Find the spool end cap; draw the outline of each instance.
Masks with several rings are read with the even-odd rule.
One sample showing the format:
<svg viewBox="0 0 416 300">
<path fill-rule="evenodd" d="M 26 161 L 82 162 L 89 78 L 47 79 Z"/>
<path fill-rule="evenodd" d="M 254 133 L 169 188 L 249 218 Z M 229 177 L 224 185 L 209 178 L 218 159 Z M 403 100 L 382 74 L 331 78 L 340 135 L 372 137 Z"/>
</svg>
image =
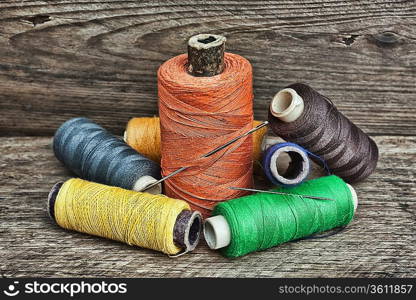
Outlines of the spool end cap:
<svg viewBox="0 0 416 300">
<path fill-rule="evenodd" d="M 61 188 L 64 183 L 63 181 L 59 181 L 61 182 L 57 182 L 51 189 L 48 195 L 47 202 L 46 207 L 47 205 L 47 211 L 50 218 L 55 221 L 55 215 L 54 211 L 55 203 L 57 196 Z"/>
<path fill-rule="evenodd" d="M 348 187 L 350 191 L 352 196 L 352 200 L 354 205 L 354 214 L 358 206 L 358 197 L 356 192 L 354 188 L 349 184 L 347 184 Z"/>
<path fill-rule="evenodd" d="M 229 225 L 226 219 L 223 216 L 219 215 L 218 216 L 214 216 L 206 219 L 204 225 L 204 236 L 206 241 L 208 245 L 211 249 L 219 249 L 225 247 L 229 245 L 231 241 L 231 233 Z"/>
<path fill-rule="evenodd" d="M 141 177 L 134 183 L 133 190 L 140 192 L 144 190 L 147 187 L 157 181 L 154 177 L 146 175 Z M 162 188 L 161 184 L 159 184 L 145 191 L 146 193 L 155 194 L 155 195 L 163 193 L 162 192 Z"/>
<path fill-rule="evenodd" d="M 188 46 L 194 48 L 198 50 L 205 49 L 222 46 L 226 41 L 226 39 L 224 36 L 215 34 L 199 34 L 192 36 L 188 41 Z"/>
<path fill-rule="evenodd" d="M 286 88 L 279 91 L 274 97 L 270 105 L 270 111 L 272 115 L 278 118 L 282 121 L 287 122 L 292 122 L 299 118 L 303 112 L 304 108 L 304 102 L 302 98 L 294 89 L 290 88 Z"/>
<path fill-rule="evenodd" d="M 210 77 L 222 73 L 225 67 L 224 59 L 225 45 L 226 39 L 224 36 L 213 34 L 199 34 L 191 37 L 188 41 L 188 57 L 187 72 L 193 76 L 202 77 Z"/>
<path fill-rule="evenodd" d="M 201 229 L 202 221 L 202 216 L 200 212 L 198 211 L 193 211 L 186 228 L 184 241 L 185 245 L 187 251 L 191 251 L 195 249 L 199 242 Z"/>
<path fill-rule="evenodd" d="M 126 144 L 127 142 L 127 130 L 125 130 L 123 134 L 123 140 Z"/>
</svg>

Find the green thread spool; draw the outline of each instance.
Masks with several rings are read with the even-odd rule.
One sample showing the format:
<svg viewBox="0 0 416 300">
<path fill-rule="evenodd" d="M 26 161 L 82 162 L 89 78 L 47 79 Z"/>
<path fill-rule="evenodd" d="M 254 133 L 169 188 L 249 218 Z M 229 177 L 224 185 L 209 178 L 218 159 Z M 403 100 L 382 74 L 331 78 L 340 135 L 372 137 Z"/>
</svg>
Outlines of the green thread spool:
<svg viewBox="0 0 416 300">
<path fill-rule="evenodd" d="M 316 200 L 298 196 L 260 193 L 232 200 L 218 204 L 213 211 L 213 216 L 205 220 L 204 229 L 205 238 L 209 247 L 213 249 L 221 249 L 222 254 L 227 257 L 238 257 L 252 252 L 266 249 L 290 241 L 306 237 L 316 233 L 347 225 L 352 220 L 358 201 L 354 189 L 337 176 L 333 175 L 311 180 L 295 187 L 276 189 L 275 191 L 301 195 L 310 195 L 329 198 L 335 200 Z"/>
</svg>

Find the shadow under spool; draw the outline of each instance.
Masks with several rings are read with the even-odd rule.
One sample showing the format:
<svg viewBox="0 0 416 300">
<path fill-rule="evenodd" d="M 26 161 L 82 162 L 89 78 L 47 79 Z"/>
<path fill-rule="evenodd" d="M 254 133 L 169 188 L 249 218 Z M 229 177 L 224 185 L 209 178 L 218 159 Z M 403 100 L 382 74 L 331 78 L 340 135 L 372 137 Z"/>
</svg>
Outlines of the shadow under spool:
<svg viewBox="0 0 416 300">
<path fill-rule="evenodd" d="M 197 211 L 183 210 L 178 216 L 174 228 L 174 243 L 179 247 L 184 249 L 188 252 L 194 250 L 198 244 L 200 238 L 202 227 L 202 219 L 201 214 Z M 56 199 L 61 188 L 64 182 L 57 182 L 52 188 L 48 196 L 47 203 L 47 208 L 48 214 L 52 220 L 56 222 L 54 210 Z"/>
</svg>

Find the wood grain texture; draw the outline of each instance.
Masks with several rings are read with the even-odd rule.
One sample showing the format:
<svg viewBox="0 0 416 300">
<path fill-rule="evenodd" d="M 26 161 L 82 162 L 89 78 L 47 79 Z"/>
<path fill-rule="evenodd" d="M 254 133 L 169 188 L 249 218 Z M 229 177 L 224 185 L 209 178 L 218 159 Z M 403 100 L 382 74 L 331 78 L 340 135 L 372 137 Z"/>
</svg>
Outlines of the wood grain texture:
<svg viewBox="0 0 416 300">
<path fill-rule="evenodd" d="M 365 0 L 361 1 L 310 0 L 306 1 L 183 1 L 75 0 L 13 1 L 0 1 L 0 276 L 173 277 L 411 277 L 416 273 L 416 171 L 413 166 L 416 156 L 415 82 L 416 74 L 416 1 Z M 296 81 L 305 82 L 332 99 L 339 109 L 364 130 L 374 136 L 380 148 L 380 161 L 376 172 L 364 182 L 354 186 L 358 192 L 360 205 L 353 223 L 343 233 L 324 239 L 294 242 L 232 260 L 224 258 L 202 243 L 194 252 L 173 260 L 160 253 L 61 229 L 48 219 L 45 209 L 47 194 L 54 183 L 72 176 L 54 157 L 50 146 L 55 129 L 64 121 L 74 116 L 88 116 L 116 134 L 121 134 L 130 117 L 157 115 L 156 71 L 162 62 L 186 51 L 186 40 L 195 33 L 221 33 L 227 37 L 227 50 L 247 57 L 254 66 L 255 119 L 265 119 L 270 98 L 281 88 Z"/>
<path fill-rule="evenodd" d="M 376 135 L 410 135 L 416 132 L 415 110 L 416 30 L 416 6 L 414 1 L 389 1 L 385 0 L 345 1 L 320 0 L 298 1 L 203 1 L 170 1 L 150 2 L 117 0 L 106 1 L 1 1 L 0 9 L 0 136 L 27 135 L 51 135 L 60 123 L 74 116 L 87 116 L 120 135 L 130 117 L 157 114 L 156 71 L 160 64 L 171 57 L 186 52 L 186 39 L 195 34 L 209 32 L 224 34 L 227 38 L 227 50 L 247 57 L 254 65 L 255 119 L 265 119 L 269 101 L 278 89 L 297 81 L 305 82 L 331 98 L 340 109 L 367 132 Z"/>
<path fill-rule="evenodd" d="M 108 277 L 308 277 L 316 276 L 325 277 L 411 277 L 416 273 L 416 245 L 415 240 L 416 204 L 416 171 L 411 164 L 416 158 L 416 137 L 400 137 L 378 136 L 374 138 L 380 147 L 381 157 L 377 171 L 364 182 L 355 186 L 360 202 L 355 219 L 344 232 L 325 239 L 306 240 L 284 244 L 262 252 L 254 253 L 238 259 L 226 259 L 217 252 L 212 251 L 203 243 L 193 252 L 179 258 L 172 259 L 161 253 L 133 247 L 120 243 L 61 229 L 48 218 L 45 207 L 45 203 L 49 190 L 55 182 L 69 178 L 71 174 L 54 158 L 51 148 L 51 137 L 27 137 L 1 138 L 0 149 L 0 267 L 1 275 L 7 277 L 21 276 Z"/>
</svg>

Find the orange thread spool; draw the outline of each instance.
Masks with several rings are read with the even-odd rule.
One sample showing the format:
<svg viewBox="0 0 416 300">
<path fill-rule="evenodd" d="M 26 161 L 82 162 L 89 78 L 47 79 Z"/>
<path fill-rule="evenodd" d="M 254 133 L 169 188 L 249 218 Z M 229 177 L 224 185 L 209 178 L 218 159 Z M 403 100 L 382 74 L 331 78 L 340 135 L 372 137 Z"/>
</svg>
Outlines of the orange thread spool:
<svg viewBox="0 0 416 300">
<path fill-rule="evenodd" d="M 127 144 L 141 154 L 154 161 L 160 163 L 161 156 L 160 145 L 160 122 L 158 117 L 141 117 L 139 118 L 134 118 L 130 119 L 126 127 L 124 139 Z"/>
<path fill-rule="evenodd" d="M 131 119 L 127 124 L 124 138 L 126 143 L 141 154 L 154 161 L 160 163 L 161 157 L 161 153 L 160 122 L 159 117 L 137 117 Z M 261 146 L 267 132 L 267 127 L 263 127 L 252 134 L 253 140 L 253 154 L 254 168 L 256 168 L 256 163 L 261 163 L 261 159 L 262 151 Z M 261 124 L 263 122 L 254 120 L 253 123 L 253 128 Z"/>
<path fill-rule="evenodd" d="M 252 186 L 252 162 L 253 138 L 249 135 L 219 152 L 207 158 L 200 158 L 204 154 L 251 129 L 253 122 L 253 115 L 252 102 L 253 98 L 252 81 L 252 67 L 246 59 L 236 54 L 225 53 L 224 60 L 224 70 L 220 74 L 210 77 L 197 77 L 187 73 L 188 56 L 185 54 L 177 56 L 165 62 L 158 70 L 159 111 L 161 127 L 162 176 L 166 176 L 182 166 L 190 166 L 190 168 L 165 181 L 165 191 L 168 196 L 188 201 L 192 207 L 201 211 L 207 217 L 218 202 L 243 196 L 248 192 L 229 189 L 231 186 L 248 188 Z"/>
</svg>

